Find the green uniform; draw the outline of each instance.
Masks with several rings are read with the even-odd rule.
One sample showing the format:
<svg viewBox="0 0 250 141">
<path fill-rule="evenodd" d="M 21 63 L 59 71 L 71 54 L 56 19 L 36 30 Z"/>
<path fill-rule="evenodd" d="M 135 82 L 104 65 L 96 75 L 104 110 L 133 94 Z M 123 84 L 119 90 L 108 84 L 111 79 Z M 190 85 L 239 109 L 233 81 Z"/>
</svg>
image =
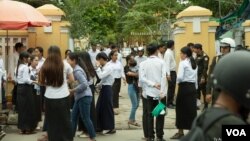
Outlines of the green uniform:
<svg viewBox="0 0 250 141">
<path fill-rule="evenodd" d="M 215 56 L 213 59 L 209 69 L 208 75 L 208 79 L 206 87 L 206 93 L 208 94 L 212 94 L 212 104 L 214 104 L 214 103 L 217 98 L 219 94 L 220 93 L 216 92 L 213 88 L 213 85 L 211 75 L 212 74 L 215 67 L 215 66 L 222 56 L 223 55 L 217 55 L 219 56 Z"/>
<path fill-rule="evenodd" d="M 235 115 L 231 114 L 233 115 L 226 116 L 222 118 L 217 121 L 209 128 L 208 129 L 205 134 L 208 141 L 212 141 L 217 140 L 219 141 L 219 139 L 222 140 L 222 125 L 245 125 L 246 123 L 241 119 Z M 217 110 L 220 108 L 212 108 L 209 110 Z M 208 115 L 205 117 L 209 117 L 208 118 L 213 116 L 214 115 L 209 115 L 209 112 Z M 223 110 L 227 110 L 225 109 L 220 109 Z"/>
<path fill-rule="evenodd" d="M 209 61 L 209 57 L 202 51 L 202 53 L 201 54 L 197 54 L 197 56 L 195 60 L 198 67 L 198 83 L 197 98 L 200 99 L 201 93 L 201 91 L 205 100 L 206 92 L 206 87 L 207 73 Z M 202 78 L 203 79 L 205 80 L 205 83 L 200 83 Z M 207 107 L 207 103 L 205 101 L 205 107 Z"/>
</svg>

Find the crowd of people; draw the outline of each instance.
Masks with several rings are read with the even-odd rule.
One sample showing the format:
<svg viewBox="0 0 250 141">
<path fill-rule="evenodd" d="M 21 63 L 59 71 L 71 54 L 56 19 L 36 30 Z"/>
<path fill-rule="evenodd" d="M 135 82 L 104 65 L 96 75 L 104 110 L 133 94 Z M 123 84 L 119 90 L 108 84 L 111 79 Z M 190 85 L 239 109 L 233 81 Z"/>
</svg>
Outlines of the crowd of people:
<svg viewBox="0 0 250 141">
<path fill-rule="evenodd" d="M 221 66 L 225 65 L 220 59 L 230 53 L 231 48 L 236 46 L 234 40 L 227 38 L 221 40 L 220 47 L 221 54 L 213 58 L 210 68 L 208 67 L 209 61 L 209 57 L 202 49 L 202 45 L 198 43 L 196 44 L 190 43 L 180 49 L 180 61 L 178 65 L 178 72 L 176 72 L 177 68 L 175 54 L 174 55 L 175 42 L 172 40 L 158 44 L 150 44 L 145 47 L 138 47 L 137 53 L 126 56 L 126 65 L 123 67 L 122 57 L 117 46 L 112 43 L 108 49 L 102 51 L 98 50 L 96 43 L 91 43 L 91 49 L 87 52 L 73 52 L 70 50 L 65 50 L 65 57 L 63 58 L 59 47 L 55 46 L 50 46 L 48 50 L 46 59 L 43 57 L 44 51 L 42 47 L 30 48 L 26 51 L 21 42 L 15 45 L 16 53 L 16 65 L 13 74 L 8 74 L 8 78 L 14 85 L 12 101 L 18 114 L 18 122 L 17 126 L 21 134 L 30 134 L 35 133 L 35 130 L 40 128 L 38 123 L 42 121 L 42 113 L 45 112 L 43 130 L 47 133 L 37 140 L 42 141 L 72 141 L 76 134 L 77 129 L 82 132 L 78 137 L 88 137 L 90 141 L 96 141 L 96 133 L 109 134 L 116 134 L 115 121 L 115 115 L 119 114 L 119 98 L 122 81 L 127 85 L 127 92 L 131 102 L 130 113 L 128 116 L 128 126 L 132 126 L 141 127 L 140 123 L 136 120 L 136 112 L 139 106 L 140 101 L 142 101 L 143 115 L 142 113 L 143 140 L 150 141 L 165 141 L 164 136 L 164 132 L 165 112 L 161 112 L 156 118 L 156 123 L 152 112 L 159 103 L 163 104 L 168 108 L 175 109 L 176 113 L 176 127 L 179 131 L 170 138 L 188 140 L 183 131 L 193 129 L 192 124 L 196 119 L 202 93 L 205 113 L 210 110 L 218 109 L 214 108 L 207 110 L 210 101 L 217 107 L 223 107 L 226 102 L 225 97 L 233 102 L 234 97 L 238 103 L 241 99 L 236 96 L 237 91 L 229 86 L 224 79 L 229 76 L 221 77 Z M 244 110 L 244 119 L 245 121 L 246 112 L 249 107 L 246 99 L 239 110 Z M 176 84 L 178 84 L 178 89 L 175 102 L 175 94 Z M 6 75 L 1 75 L 3 81 L 6 81 Z M 224 62 L 228 63 L 229 57 L 225 57 Z M 95 92 L 99 95 L 95 103 Z M 230 92 L 230 96 L 227 95 L 227 89 Z M 215 64 L 222 62 L 219 67 Z M 5 68 L 0 68 L 1 73 Z M 215 136 L 220 138 L 220 133 Z M 189 132 L 189 138 L 193 132 Z M 244 121 L 238 120 L 240 124 Z M 244 52 L 242 55 L 249 55 Z M 234 56 L 239 56 L 239 53 Z"/>
</svg>

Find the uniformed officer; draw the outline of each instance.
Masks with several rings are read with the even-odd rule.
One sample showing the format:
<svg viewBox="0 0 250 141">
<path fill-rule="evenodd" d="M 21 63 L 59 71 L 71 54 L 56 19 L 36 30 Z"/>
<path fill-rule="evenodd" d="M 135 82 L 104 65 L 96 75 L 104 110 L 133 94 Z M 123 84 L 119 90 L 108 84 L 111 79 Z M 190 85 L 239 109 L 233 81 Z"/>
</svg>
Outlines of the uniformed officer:
<svg viewBox="0 0 250 141">
<path fill-rule="evenodd" d="M 246 124 L 250 109 L 250 74 L 249 76 L 250 68 L 250 62 L 249 64 L 250 57 L 250 53 L 247 51 L 239 51 L 228 54 L 219 61 L 214 70 L 212 80 L 213 78 L 213 84 L 216 89 L 219 93 L 218 97 L 213 107 L 209 108 L 198 117 L 193 124 L 193 127 L 185 137 L 180 140 L 182 141 L 199 141 L 203 140 L 210 141 L 218 140 L 217 141 L 222 140 L 222 125 L 242 125 Z"/>
<path fill-rule="evenodd" d="M 208 79 L 207 83 L 208 82 L 206 86 L 206 101 L 209 102 L 212 100 L 212 104 L 214 103 L 218 95 L 218 93 L 216 93 L 216 92 L 212 87 L 212 82 L 211 75 L 215 67 L 215 66 L 217 63 L 221 58 L 222 57 L 227 54 L 230 53 L 231 49 L 231 48 L 235 48 L 235 41 L 233 39 L 229 38 L 223 38 L 220 42 L 220 50 L 221 54 L 217 56 L 214 57 L 210 66 L 208 75 Z"/>
<path fill-rule="evenodd" d="M 198 55 L 197 56 L 195 60 L 198 67 L 198 86 L 197 93 L 197 97 L 199 100 L 201 96 L 201 92 L 202 93 L 204 101 L 204 109 L 207 108 L 208 104 L 205 99 L 206 99 L 206 89 L 207 73 L 209 61 L 209 58 L 207 54 L 202 50 L 202 45 L 198 43 L 194 45 L 194 50 L 193 48 L 194 52 Z"/>
</svg>

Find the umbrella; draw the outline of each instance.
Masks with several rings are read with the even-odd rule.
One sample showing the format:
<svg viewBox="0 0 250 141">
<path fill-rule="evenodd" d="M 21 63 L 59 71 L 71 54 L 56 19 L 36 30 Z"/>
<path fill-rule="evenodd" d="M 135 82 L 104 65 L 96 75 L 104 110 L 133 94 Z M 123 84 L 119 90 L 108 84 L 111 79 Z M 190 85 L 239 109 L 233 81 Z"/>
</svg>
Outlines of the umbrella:
<svg viewBox="0 0 250 141">
<path fill-rule="evenodd" d="M 7 30 L 14 30 L 27 29 L 28 27 L 45 26 L 49 26 L 50 24 L 50 22 L 37 10 L 33 7 L 25 3 L 20 2 L 16 1 L 6 0 L 0 0 L 0 29 Z"/>
<path fill-rule="evenodd" d="M 49 26 L 51 23 L 37 10 L 33 7 L 25 3 L 20 2 L 16 1 L 8 0 L 0 0 L 0 29 L 3 30 L 7 30 L 7 40 L 8 38 L 8 30 L 21 30 L 29 28 L 27 27 L 32 27 Z M 8 69 L 8 61 L 5 62 L 7 62 L 6 65 L 7 71 Z M 8 39 L 7 41 L 7 47 L 8 45 Z M 8 54 L 5 56 L 8 57 Z M 7 86 L 6 89 L 8 89 Z"/>
</svg>

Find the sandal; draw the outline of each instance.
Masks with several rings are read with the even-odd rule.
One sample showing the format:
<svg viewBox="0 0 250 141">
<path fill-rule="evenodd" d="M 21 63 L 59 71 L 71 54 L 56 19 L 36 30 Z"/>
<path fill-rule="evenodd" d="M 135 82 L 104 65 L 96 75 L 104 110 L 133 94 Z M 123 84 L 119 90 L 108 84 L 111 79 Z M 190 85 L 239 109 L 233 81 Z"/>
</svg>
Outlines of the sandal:
<svg viewBox="0 0 250 141">
<path fill-rule="evenodd" d="M 177 133 L 173 136 L 169 139 L 179 139 L 185 135 L 182 133 L 178 133 L 180 132 Z"/>
<path fill-rule="evenodd" d="M 130 125 L 137 126 L 135 127 L 140 127 L 142 126 L 138 123 L 134 121 L 135 122 L 130 121 L 129 120 L 128 125 L 130 129 Z"/>
</svg>

